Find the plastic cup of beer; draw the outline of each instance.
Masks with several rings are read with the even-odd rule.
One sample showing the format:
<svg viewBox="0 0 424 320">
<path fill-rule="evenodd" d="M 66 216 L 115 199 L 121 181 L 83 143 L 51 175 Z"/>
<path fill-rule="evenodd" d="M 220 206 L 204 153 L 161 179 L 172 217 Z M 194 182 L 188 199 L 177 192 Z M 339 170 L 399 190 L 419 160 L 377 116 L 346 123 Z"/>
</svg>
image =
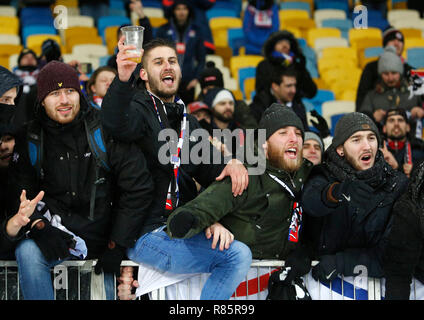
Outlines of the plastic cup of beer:
<svg viewBox="0 0 424 320">
<path fill-rule="evenodd" d="M 121 32 L 125 37 L 125 45 L 134 45 L 137 49 L 127 50 L 126 53 L 137 54 L 138 54 L 138 57 L 130 58 L 128 59 L 137 63 L 141 63 L 141 50 L 142 48 L 144 31 L 144 27 L 140 26 L 126 26 L 121 28 Z"/>
</svg>

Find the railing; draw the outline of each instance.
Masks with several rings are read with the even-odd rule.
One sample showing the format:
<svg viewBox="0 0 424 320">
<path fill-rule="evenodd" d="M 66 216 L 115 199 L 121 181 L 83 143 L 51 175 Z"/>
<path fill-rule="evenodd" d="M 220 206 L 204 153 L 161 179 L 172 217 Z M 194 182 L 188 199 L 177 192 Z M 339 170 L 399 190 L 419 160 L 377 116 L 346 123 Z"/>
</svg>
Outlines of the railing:
<svg viewBox="0 0 424 320">
<path fill-rule="evenodd" d="M 305 284 L 314 300 L 382 300 L 384 279 L 364 278 L 358 282 L 354 277 L 341 277 L 329 284 L 321 284 L 317 282 L 308 274 L 304 279 Z M 86 261 L 66 261 L 52 269 L 52 279 L 55 292 L 55 300 L 88 300 L 93 299 L 92 273 L 97 260 L 88 260 Z M 258 300 L 265 299 L 267 291 L 267 285 L 269 276 L 273 270 L 284 265 L 284 261 L 272 260 L 265 261 L 254 261 L 245 282 L 241 283 L 231 299 L 243 299 Z M 149 298 L 153 300 L 178 299 L 198 299 L 200 289 L 208 277 L 199 275 L 172 285 L 154 290 L 149 293 Z M 0 261 L 0 300 L 23 300 L 17 270 L 16 261 Z M 411 286 L 411 299 L 423 299 L 424 293 L 424 286 L 414 279 Z M 131 261 L 123 261 L 121 265 L 137 267 L 139 265 Z M 114 279 L 115 299 L 117 299 L 116 278 Z"/>
</svg>

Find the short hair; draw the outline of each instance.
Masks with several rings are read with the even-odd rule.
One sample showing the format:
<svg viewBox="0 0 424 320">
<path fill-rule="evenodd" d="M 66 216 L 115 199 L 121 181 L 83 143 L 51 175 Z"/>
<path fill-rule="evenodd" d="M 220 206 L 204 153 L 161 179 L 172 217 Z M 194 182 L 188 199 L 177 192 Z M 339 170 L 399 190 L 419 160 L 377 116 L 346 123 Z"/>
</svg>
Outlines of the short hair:
<svg viewBox="0 0 424 320">
<path fill-rule="evenodd" d="M 86 84 L 86 90 L 88 94 L 93 94 L 93 92 L 91 90 L 91 86 L 95 84 L 96 81 L 98 76 L 101 72 L 106 71 L 113 72 L 116 76 L 118 72 L 116 69 L 109 66 L 101 66 L 95 70 Z"/>
<path fill-rule="evenodd" d="M 158 47 L 168 47 L 172 49 L 176 52 L 177 52 L 175 42 L 167 39 L 161 38 L 157 38 L 150 41 L 143 47 L 144 51 L 141 63 L 143 68 L 146 64 L 146 57 L 148 56 L 149 52 Z"/>
<path fill-rule="evenodd" d="M 278 85 L 280 85 L 284 76 L 297 78 L 297 73 L 295 67 L 291 65 L 287 67 L 283 66 L 277 66 L 273 67 L 271 74 L 271 83 L 275 83 Z"/>
</svg>

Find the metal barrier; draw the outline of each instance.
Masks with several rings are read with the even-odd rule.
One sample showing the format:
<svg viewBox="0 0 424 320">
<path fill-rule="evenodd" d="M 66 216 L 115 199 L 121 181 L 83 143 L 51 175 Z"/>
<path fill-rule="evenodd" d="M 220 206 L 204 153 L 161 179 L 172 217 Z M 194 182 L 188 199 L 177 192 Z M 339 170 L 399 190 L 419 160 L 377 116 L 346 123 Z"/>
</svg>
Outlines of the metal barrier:
<svg viewBox="0 0 424 320">
<path fill-rule="evenodd" d="M 55 290 L 55 299 L 60 300 L 90 300 L 91 295 L 90 278 L 97 260 L 88 260 L 86 261 L 66 261 L 52 269 L 52 276 L 53 286 Z M 355 281 L 348 283 L 341 276 L 341 281 L 331 283 L 328 288 L 321 285 L 317 286 L 317 282 L 314 283 L 314 300 L 321 300 L 346 299 L 353 300 L 359 299 L 378 300 L 382 300 L 383 279 L 366 278 L 367 287 L 366 294 L 364 289 L 355 287 Z M 268 279 L 273 270 L 284 265 L 284 261 L 272 260 L 265 261 L 253 261 L 251 268 L 252 273 L 256 269 L 257 276 L 250 277 L 251 273 L 246 277 L 246 281 L 242 282 L 231 299 L 265 299 Z M 16 261 L 0 261 L 0 300 L 23 300 L 17 270 Z M 190 296 L 191 288 L 188 279 L 173 285 L 174 292 L 172 299 L 195 299 L 199 297 Z M 167 287 L 162 287 L 149 293 L 149 298 L 153 300 L 163 300 L 168 299 L 171 288 Z M 419 299 L 416 294 L 416 286 L 418 285 L 414 279 L 411 286 L 411 299 Z M 311 277 L 304 276 L 305 284 L 311 294 Z M 121 266 L 129 266 L 138 267 L 138 264 L 131 261 L 123 261 Z M 117 299 L 116 278 L 114 278 L 114 285 L 115 299 Z M 197 285 L 200 289 L 203 284 L 200 282 Z M 186 293 L 180 294 L 183 290 L 188 290 Z M 334 285 L 338 286 L 337 290 L 334 290 Z M 204 283 L 205 279 L 198 278 Z"/>
</svg>

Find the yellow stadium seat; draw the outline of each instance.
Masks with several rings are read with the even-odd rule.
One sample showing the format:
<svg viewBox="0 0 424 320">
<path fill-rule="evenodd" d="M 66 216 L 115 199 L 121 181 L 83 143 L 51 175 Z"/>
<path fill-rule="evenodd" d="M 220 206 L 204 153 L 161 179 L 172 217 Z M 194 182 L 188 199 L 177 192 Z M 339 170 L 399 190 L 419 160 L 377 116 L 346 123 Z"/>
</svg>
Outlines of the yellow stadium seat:
<svg viewBox="0 0 424 320">
<path fill-rule="evenodd" d="M 8 69 L 9 69 L 9 56 L 6 56 L 0 55 L 0 65 Z"/>
<path fill-rule="evenodd" d="M 119 26 L 110 26 L 105 29 L 105 39 L 109 54 L 113 54 L 114 52 L 114 50 L 117 45 L 117 35 Z"/>
<path fill-rule="evenodd" d="M 400 28 L 399 30 L 401 31 L 404 36 L 405 39 L 410 38 L 422 38 L 422 33 L 421 29 L 409 28 Z"/>
<path fill-rule="evenodd" d="M 75 45 L 86 44 L 98 44 L 102 45 L 103 43 L 103 39 L 98 35 L 88 35 L 86 36 L 76 36 L 69 38 L 68 39 L 66 45 L 66 51 L 67 53 L 71 53 L 73 52 L 73 48 Z"/>
<path fill-rule="evenodd" d="M 64 33 L 65 43 L 68 38 L 76 36 L 94 36 L 98 35 L 98 31 L 96 27 L 76 26 L 75 27 L 71 27 L 64 30 Z"/>
<path fill-rule="evenodd" d="M 265 58 L 264 57 L 259 55 L 246 55 L 242 56 L 234 56 L 230 58 L 230 68 L 231 76 L 238 81 L 238 69 L 244 67 L 256 67 L 259 63 L 261 61 Z"/>
<path fill-rule="evenodd" d="M 292 18 L 290 19 L 285 19 L 284 21 L 280 21 L 280 30 L 282 30 L 290 28 L 295 28 L 300 30 L 302 34 L 302 38 L 306 38 L 307 31 L 312 28 L 316 27 L 315 21 L 313 19 L 309 18 L 303 18 L 295 19 L 297 18 Z"/>
<path fill-rule="evenodd" d="M 337 100 L 354 101 L 356 101 L 356 91 L 354 90 L 346 90 L 341 93 L 340 98 L 336 97 Z"/>
<path fill-rule="evenodd" d="M 157 28 L 167 23 L 169 21 L 166 18 L 162 17 L 149 17 L 150 22 L 152 27 L 155 28 Z"/>
<path fill-rule="evenodd" d="M 304 2 L 309 3 L 309 4 L 311 11 L 311 13 L 314 9 L 314 0 L 282 0 L 279 2 Z"/>
<path fill-rule="evenodd" d="M 23 48 L 23 46 L 22 45 L 6 44 L 0 44 L 0 55 L 5 56 L 5 55 L 9 56 L 9 55 L 18 53 L 19 54 Z"/>
<path fill-rule="evenodd" d="M 363 39 L 359 39 L 351 44 L 351 47 L 355 49 L 359 58 L 361 64 L 361 61 L 364 57 L 364 52 L 366 48 L 373 47 L 381 47 L 382 45 L 382 39 L 380 38 L 367 38 Z"/>
<path fill-rule="evenodd" d="M 252 99 L 251 95 L 254 90 L 255 92 L 255 85 L 256 79 L 254 78 L 246 78 L 243 83 L 244 89 L 245 98 L 246 100 L 250 100 Z"/>
<path fill-rule="evenodd" d="M 41 55 L 41 46 L 44 41 L 48 39 L 52 39 L 56 41 L 61 47 L 63 50 L 63 47 L 61 39 L 59 35 L 45 34 L 34 34 L 36 35 L 31 35 L 27 37 L 26 43 L 27 47 L 33 50 L 37 55 Z"/>
<path fill-rule="evenodd" d="M 0 32 L 4 34 L 19 34 L 19 18 L 15 16 L 0 16 Z"/>
<path fill-rule="evenodd" d="M 56 0 L 54 6 L 61 5 L 65 6 L 69 8 L 74 8 L 78 7 L 78 0 Z"/>
<path fill-rule="evenodd" d="M 423 47 L 424 47 L 424 39 L 416 38 L 413 38 L 409 39 L 405 39 L 405 46 L 404 51 L 405 51 L 410 48 Z"/>
<path fill-rule="evenodd" d="M 328 19 L 346 19 L 347 17 L 346 13 L 344 10 L 338 9 L 319 9 L 314 12 L 314 19 L 316 23 L 317 26 L 320 27 L 322 26 L 322 21 Z"/>
<path fill-rule="evenodd" d="M 378 28 L 371 27 L 367 29 L 357 29 L 353 28 L 349 29 L 348 33 L 348 37 L 351 44 L 353 43 L 351 42 L 356 42 L 359 40 L 361 40 L 369 38 L 378 38 L 382 39 L 382 31 Z"/>
<path fill-rule="evenodd" d="M 235 17 L 214 17 L 209 20 L 209 23 L 211 30 L 215 46 L 220 47 L 228 47 L 228 35 L 227 30 L 230 28 L 242 28 L 242 19 Z"/>
<path fill-rule="evenodd" d="M 315 40 L 320 38 L 335 37 L 341 37 L 341 32 L 339 29 L 335 28 L 312 28 L 314 29 L 309 29 L 307 33 L 307 39 L 306 37 L 307 42 L 310 47 L 314 47 L 315 45 Z"/>
<path fill-rule="evenodd" d="M 327 90 L 329 88 L 326 82 L 320 77 L 321 78 L 313 78 L 313 80 L 316 85 L 318 89 Z"/>
<path fill-rule="evenodd" d="M 357 61 L 355 60 L 349 60 L 343 57 L 332 57 L 328 58 L 320 58 L 318 61 L 318 70 L 321 75 L 329 70 L 331 70 L 337 68 L 356 68 L 357 66 Z"/>
<path fill-rule="evenodd" d="M 289 9 L 287 10 L 279 10 L 279 19 L 280 23 L 287 19 L 305 19 L 309 18 L 309 14 L 308 11 L 304 10 L 296 9 Z"/>
<path fill-rule="evenodd" d="M 298 28 L 291 27 L 287 28 L 284 29 L 292 33 L 295 37 L 295 38 L 299 38 L 303 37 L 302 31 Z"/>
<path fill-rule="evenodd" d="M 232 90 L 232 92 L 236 100 L 244 100 L 243 93 L 239 90 Z"/>
<path fill-rule="evenodd" d="M 356 50 L 352 48 L 348 47 L 325 47 L 327 48 L 323 48 L 321 52 L 322 54 L 321 58 L 343 58 L 350 61 L 355 62 L 356 65 L 358 63 L 358 59 Z"/>
</svg>

